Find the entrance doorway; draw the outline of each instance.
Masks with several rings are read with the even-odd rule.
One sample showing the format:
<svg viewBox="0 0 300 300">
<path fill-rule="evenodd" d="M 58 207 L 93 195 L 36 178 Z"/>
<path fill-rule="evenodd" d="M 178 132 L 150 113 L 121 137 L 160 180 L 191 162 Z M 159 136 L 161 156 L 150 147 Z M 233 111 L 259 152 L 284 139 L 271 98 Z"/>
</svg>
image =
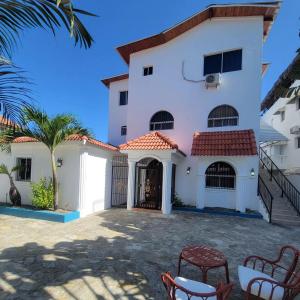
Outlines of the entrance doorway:
<svg viewBox="0 0 300 300">
<path fill-rule="evenodd" d="M 162 163 L 155 159 L 151 158 L 144 158 L 136 164 L 136 180 L 135 203 L 135 207 L 139 208 L 154 209 L 160 210 L 162 203 L 162 186 L 163 168 Z"/>
</svg>

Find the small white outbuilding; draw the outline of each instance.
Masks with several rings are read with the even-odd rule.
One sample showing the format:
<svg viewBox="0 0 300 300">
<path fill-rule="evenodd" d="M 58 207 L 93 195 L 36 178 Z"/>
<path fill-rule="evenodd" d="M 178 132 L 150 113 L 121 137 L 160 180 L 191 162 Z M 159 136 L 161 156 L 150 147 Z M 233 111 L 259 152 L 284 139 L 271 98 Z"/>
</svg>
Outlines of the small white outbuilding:
<svg viewBox="0 0 300 300">
<path fill-rule="evenodd" d="M 57 161 L 63 164 L 58 169 L 59 193 L 59 208 L 70 210 L 76 210 L 80 211 L 80 215 L 84 216 L 100 210 L 107 209 L 110 205 L 110 191 L 111 165 L 113 155 L 118 148 L 87 137 L 71 136 L 67 141 L 58 146 L 55 154 Z M 46 146 L 30 138 L 18 138 L 12 144 L 11 153 L 0 152 L 0 164 L 5 163 L 9 169 L 18 164 L 22 164 L 25 167 L 14 175 L 16 185 L 22 197 L 22 204 L 32 205 L 32 195 L 31 182 L 38 182 L 42 177 L 51 178 L 52 175 L 51 170 L 50 153 Z M 9 179 L 4 175 L 0 175 L 0 202 L 9 202 L 8 192 L 9 190 Z"/>
</svg>

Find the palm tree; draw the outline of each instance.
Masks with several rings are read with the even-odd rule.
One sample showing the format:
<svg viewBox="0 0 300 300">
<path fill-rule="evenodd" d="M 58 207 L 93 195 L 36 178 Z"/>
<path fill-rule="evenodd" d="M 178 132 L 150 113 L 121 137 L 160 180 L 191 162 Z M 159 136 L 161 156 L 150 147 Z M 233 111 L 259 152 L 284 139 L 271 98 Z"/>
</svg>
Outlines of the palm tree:
<svg viewBox="0 0 300 300">
<path fill-rule="evenodd" d="M 14 167 L 9 171 L 6 165 L 5 164 L 1 164 L 0 167 L 0 174 L 3 174 L 8 176 L 10 182 L 10 186 L 9 195 L 11 201 L 13 205 L 21 206 L 21 196 L 19 192 L 14 183 L 12 174 L 18 170 L 19 170 L 19 166 L 16 166 Z"/>
<path fill-rule="evenodd" d="M 29 28 L 41 28 L 50 29 L 55 34 L 57 29 L 63 26 L 68 30 L 70 34 L 74 39 L 75 45 L 79 44 L 81 47 L 88 48 L 92 45 L 93 39 L 77 15 L 82 15 L 95 16 L 83 10 L 78 9 L 74 7 L 71 0 L 0 0 L 0 111 L 4 118 L 14 122 L 20 121 L 22 114 L 22 107 L 28 105 L 28 90 L 22 86 L 27 82 L 18 69 L 10 62 L 14 48 L 17 46 L 21 32 Z"/>
<path fill-rule="evenodd" d="M 15 139 L 19 137 L 28 137 L 44 144 L 49 150 L 51 159 L 53 190 L 54 200 L 53 206 L 56 211 L 58 205 L 58 190 L 57 169 L 55 155 L 55 151 L 58 145 L 59 145 L 73 135 L 89 136 L 88 130 L 84 129 L 76 119 L 72 115 L 66 114 L 61 114 L 57 115 L 52 118 L 50 117 L 43 111 L 33 107 L 28 107 L 24 109 L 23 116 L 23 126 L 8 129 L 1 133 L 0 138 L 0 144 L 10 144 Z"/>
</svg>

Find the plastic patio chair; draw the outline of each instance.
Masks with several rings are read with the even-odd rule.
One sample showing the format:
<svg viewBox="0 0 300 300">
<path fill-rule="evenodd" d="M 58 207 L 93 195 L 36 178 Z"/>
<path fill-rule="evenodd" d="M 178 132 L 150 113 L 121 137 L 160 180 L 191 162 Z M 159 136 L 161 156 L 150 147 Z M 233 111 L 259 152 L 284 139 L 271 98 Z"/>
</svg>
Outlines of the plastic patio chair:
<svg viewBox="0 0 300 300">
<path fill-rule="evenodd" d="M 275 260 L 271 260 L 258 256 L 250 256 L 246 258 L 243 266 L 238 267 L 239 278 L 242 290 L 245 291 L 245 299 L 251 299 L 282 300 L 293 300 L 300 292 L 300 272 L 299 259 L 300 251 L 292 246 L 285 246 L 281 248 L 278 258 Z M 274 279 L 277 273 L 282 275 L 282 279 L 280 280 Z M 284 262 L 289 257 L 292 259 L 286 267 Z"/>
<path fill-rule="evenodd" d="M 216 289 L 214 287 L 204 283 L 187 279 L 182 277 L 178 277 L 172 278 L 171 274 L 169 272 L 161 274 L 161 278 L 167 292 L 167 299 L 170 300 L 224 300 L 229 299 L 229 296 L 233 287 L 233 284 L 227 284 L 219 283 Z"/>
</svg>

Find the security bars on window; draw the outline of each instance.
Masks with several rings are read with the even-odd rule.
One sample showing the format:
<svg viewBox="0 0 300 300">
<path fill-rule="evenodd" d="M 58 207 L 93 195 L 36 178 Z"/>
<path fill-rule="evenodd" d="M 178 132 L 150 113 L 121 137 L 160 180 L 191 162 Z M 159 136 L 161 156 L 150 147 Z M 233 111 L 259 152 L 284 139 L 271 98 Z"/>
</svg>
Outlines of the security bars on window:
<svg viewBox="0 0 300 300">
<path fill-rule="evenodd" d="M 173 129 L 174 127 L 174 119 L 172 115 L 169 112 L 165 111 L 161 111 L 156 113 L 152 116 L 152 117 L 150 121 L 150 131 L 157 130 L 164 130 Z"/>
<path fill-rule="evenodd" d="M 216 127 L 233 126 L 237 126 L 238 124 L 239 118 L 238 113 L 234 107 L 227 105 L 222 105 L 213 109 L 210 113 L 208 117 L 208 127 Z"/>
<path fill-rule="evenodd" d="M 230 189 L 235 189 L 235 177 L 236 177 L 234 169 L 228 164 L 223 162 L 218 162 L 211 164 L 207 169 L 205 174 L 206 176 L 206 187 L 209 188 Z"/>
</svg>

